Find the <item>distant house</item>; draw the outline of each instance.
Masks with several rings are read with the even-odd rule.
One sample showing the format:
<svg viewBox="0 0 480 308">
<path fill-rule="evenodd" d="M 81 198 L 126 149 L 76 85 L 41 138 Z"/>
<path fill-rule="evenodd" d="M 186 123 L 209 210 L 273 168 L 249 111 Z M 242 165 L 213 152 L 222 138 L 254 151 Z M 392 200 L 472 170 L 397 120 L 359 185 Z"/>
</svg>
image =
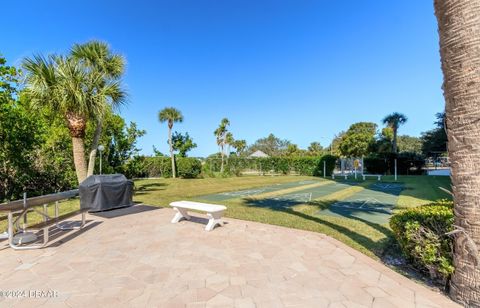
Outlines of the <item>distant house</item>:
<svg viewBox="0 0 480 308">
<path fill-rule="evenodd" d="M 258 150 L 256 151 L 250 155 L 248 156 L 251 157 L 269 157 L 269 155 L 268 155 L 262 151 Z"/>
</svg>

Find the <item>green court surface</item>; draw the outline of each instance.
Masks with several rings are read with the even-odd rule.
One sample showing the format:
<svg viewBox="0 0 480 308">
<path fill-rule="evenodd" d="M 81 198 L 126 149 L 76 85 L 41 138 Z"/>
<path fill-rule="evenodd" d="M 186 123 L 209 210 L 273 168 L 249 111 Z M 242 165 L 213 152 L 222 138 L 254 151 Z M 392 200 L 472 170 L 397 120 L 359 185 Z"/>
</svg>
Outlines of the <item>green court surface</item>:
<svg viewBox="0 0 480 308">
<path fill-rule="evenodd" d="M 399 183 L 373 183 L 363 190 L 345 199 L 332 204 L 328 209 L 320 211 L 316 214 L 321 215 L 329 215 L 340 216 L 367 221 L 378 224 L 384 224 L 388 223 L 389 219 L 396 204 L 399 196 L 403 189 L 403 184 Z"/>
<path fill-rule="evenodd" d="M 298 191 L 294 193 L 280 195 L 273 197 L 255 200 L 248 200 L 247 204 L 254 206 L 276 208 L 280 208 L 289 207 L 301 204 L 304 204 L 313 200 L 327 195 L 347 188 L 357 184 L 353 182 L 332 182 L 321 186 L 313 187 Z"/>
<path fill-rule="evenodd" d="M 249 189 L 245 190 L 226 192 L 215 194 L 200 196 L 195 199 L 207 201 L 220 202 L 226 200 L 245 197 L 253 196 L 264 193 L 276 191 L 313 184 L 318 183 L 321 181 L 313 180 L 308 180 L 304 181 L 299 181 L 279 184 L 268 186 Z"/>
</svg>

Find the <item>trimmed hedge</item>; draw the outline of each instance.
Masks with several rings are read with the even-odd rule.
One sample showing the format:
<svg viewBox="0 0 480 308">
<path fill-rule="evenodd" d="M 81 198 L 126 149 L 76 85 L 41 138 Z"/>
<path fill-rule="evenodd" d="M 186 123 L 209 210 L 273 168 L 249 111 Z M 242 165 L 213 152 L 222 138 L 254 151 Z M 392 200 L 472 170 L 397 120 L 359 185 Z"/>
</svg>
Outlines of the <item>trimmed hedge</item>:
<svg viewBox="0 0 480 308">
<path fill-rule="evenodd" d="M 172 176 L 172 172 L 171 161 L 170 157 L 145 157 L 144 165 L 145 171 L 148 177 L 163 177 L 167 178 Z M 183 178 L 195 178 L 199 176 L 202 170 L 202 165 L 200 161 L 195 158 L 183 157 L 176 157 L 175 159 L 177 175 Z"/>
<path fill-rule="evenodd" d="M 294 173 L 302 175 L 319 176 L 323 176 L 323 163 L 326 162 L 326 176 L 331 175 L 335 167 L 336 157 L 331 155 L 322 155 L 324 156 L 312 157 L 274 157 L 258 158 L 230 157 L 227 162 L 225 159 L 224 172 L 228 174 L 240 175 L 242 172 L 250 170 L 257 171 L 263 174 L 271 173 L 284 174 L 284 175 Z M 220 172 L 221 164 L 221 159 L 217 158 L 211 158 L 206 160 L 203 170 L 207 175 L 215 172 Z"/>
<path fill-rule="evenodd" d="M 447 282 L 454 269 L 452 262 L 452 251 L 453 239 L 444 234 L 453 230 L 454 215 L 453 210 L 453 205 L 452 201 L 442 200 L 438 202 L 405 210 L 398 213 L 394 214 L 390 220 L 390 225 L 401 248 L 404 254 L 413 266 L 422 271 L 429 273 L 430 277 L 443 283 Z"/>
</svg>

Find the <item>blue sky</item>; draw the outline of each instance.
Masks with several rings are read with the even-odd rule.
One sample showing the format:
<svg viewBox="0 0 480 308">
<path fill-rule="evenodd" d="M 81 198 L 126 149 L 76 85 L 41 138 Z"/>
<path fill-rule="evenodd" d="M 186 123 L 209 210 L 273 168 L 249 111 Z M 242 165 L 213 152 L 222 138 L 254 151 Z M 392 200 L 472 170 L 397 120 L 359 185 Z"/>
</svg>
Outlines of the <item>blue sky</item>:
<svg viewBox="0 0 480 308">
<path fill-rule="evenodd" d="M 409 120 L 399 133 L 417 136 L 432 127 L 435 113 L 443 110 L 442 79 L 438 49 L 438 39 L 432 1 L 405 0 L 399 1 L 323 1 L 203 0 L 179 1 L 10 1 L 2 3 L 0 51 L 11 64 L 20 64 L 22 58 L 37 53 L 65 53 L 73 43 L 97 39 L 107 41 L 115 51 L 124 55 L 128 64 L 124 81 L 130 95 L 130 104 L 120 112 L 128 120 L 136 123 L 148 133 L 138 143 L 144 154 L 151 154 L 153 145 L 167 153 L 166 125 L 159 125 L 157 112 L 165 106 L 175 106 L 183 112 L 186 121 L 173 129 L 183 132 L 188 131 L 198 146 L 190 155 L 205 156 L 217 150 L 213 132 L 223 117 L 229 117 L 234 137 L 252 142 L 271 133 L 295 143 L 305 149 L 312 140 L 327 146 L 335 134 L 357 121 L 379 122 L 386 114 L 396 111 L 407 114 Z"/>
</svg>

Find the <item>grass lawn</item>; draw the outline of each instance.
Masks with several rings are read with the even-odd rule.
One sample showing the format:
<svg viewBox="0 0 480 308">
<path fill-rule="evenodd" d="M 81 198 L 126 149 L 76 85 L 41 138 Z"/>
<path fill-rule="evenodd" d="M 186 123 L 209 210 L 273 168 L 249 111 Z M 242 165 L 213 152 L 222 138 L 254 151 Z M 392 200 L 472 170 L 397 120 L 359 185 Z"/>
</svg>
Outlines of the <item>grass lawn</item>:
<svg viewBox="0 0 480 308">
<path fill-rule="evenodd" d="M 381 258 L 391 246 L 392 233 L 388 225 L 378 225 L 364 220 L 330 216 L 321 216 L 315 215 L 319 210 L 327 208 L 330 204 L 348 197 L 366 188 L 372 181 L 361 181 L 358 186 L 352 186 L 302 205 L 298 205 L 288 208 L 275 208 L 259 206 L 249 198 L 236 198 L 218 202 L 227 206 L 226 216 L 239 219 L 247 220 L 324 233 L 329 235 L 374 258 Z M 185 199 L 194 199 L 199 196 L 221 192 L 227 192 L 281 183 L 305 180 L 331 181 L 312 177 L 286 176 L 271 177 L 252 176 L 246 177 L 199 179 L 190 180 L 172 179 L 138 180 L 136 184 L 137 192 L 135 200 L 150 205 L 167 206 L 171 201 Z M 439 185 L 449 189 L 450 178 L 446 177 L 418 176 L 401 176 L 397 181 L 404 183 L 404 189 L 397 202 L 398 209 L 425 204 L 443 198 L 449 198 L 448 194 L 438 189 Z M 273 194 L 293 193 L 296 189 L 286 189 L 286 190 L 259 196 L 253 198 L 260 198 L 269 196 Z M 393 181 L 393 177 L 384 177 L 383 181 Z"/>
<path fill-rule="evenodd" d="M 218 202 L 229 207 L 226 213 L 227 217 L 253 221 L 323 233 L 333 237 L 362 252 L 374 258 L 382 258 L 386 252 L 392 253 L 392 233 L 388 226 L 373 223 L 358 218 L 354 219 L 342 217 L 315 215 L 319 210 L 327 208 L 331 204 L 346 198 L 367 188 L 373 181 L 357 182 L 359 183 L 313 200 L 305 204 L 300 204 L 290 207 L 279 208 L 260 206 L 254 201 L 259 198 L 266 198 L 285 193 L 295 193 L 296 188 L 290 188 L 249 198 L 234 198 Z M 242 177 L 195 179 L 151 179 L 135 181 L 136 192 L 134 200 L 143 204 L 165 207 L 172 201 L 179 200 L 198 199 L 199 196 L 223 192 L 227 192 L 283 183 L 310 180 L 329 182 L 331 180 L 302 176 L 244 176 Z M 398 209 L 421 205 L 442 198 L 449 198 L 448 194 L 442 191 L 437 187 L 449 188 L 450 182 L 449 177 L 418 176 L 400 176 L 398 182 L 404 183 L 404 189 L 397 202 Z M 62 212 L 71 211 L 78 207 L 78 201 L 70 201 L 62 205 Z M 0 227 L 6 228 L 6 222 L 3 218 L 0 222 Z M 41 218 L 31 215 L 31 222 Z M 393 181 L 393 178 L 385 177 L 382 181 Z"/>
</svg>

